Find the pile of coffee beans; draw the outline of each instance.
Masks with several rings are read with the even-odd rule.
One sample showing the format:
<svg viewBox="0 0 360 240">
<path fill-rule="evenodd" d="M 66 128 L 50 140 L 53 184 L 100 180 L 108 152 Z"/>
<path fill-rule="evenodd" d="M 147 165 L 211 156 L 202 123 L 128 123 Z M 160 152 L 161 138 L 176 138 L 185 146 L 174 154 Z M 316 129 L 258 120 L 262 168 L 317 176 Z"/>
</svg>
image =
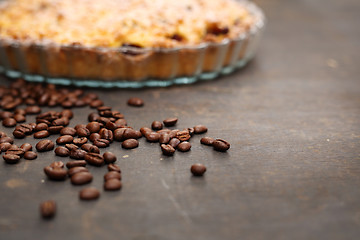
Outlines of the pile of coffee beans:
<svg viewBox="0 0 360 240">
<path fill-rule="evenodd" d="M 114 191 L 122 189 L 122 180 L 120 167 L 114 164 L 118 158 L 111 152 L 101 153 L 100 149 L 105 148 L 116 142 L 120 142 L 123 149 L 133 149 L 139 147 L 138 139 L 143 137 L 150 143 L 158 142 L 164 156 L 173 156 L 177 151 L 182 152 L 190 151 L 191 147 L 190 139 L 196 134 L 202 134 L 207 132 L 207 126 L 199 125 L 181 130 L 169 128 L 176 126 L 179 118 L 171 117 L 161 121 L 157 120 L 153 121 L 149 127 L 143 127 L 139 130 L 134 129 L 128 125 L 124 115 L 108 106 L 93 93 L 85 93 L 79 89 L 72 91 L 66 88 L 58 89 L 53 84 L 40 84 L 28 83 L 20 79 L 15 81 L 8 87 L 0 87 L 0 106 L 3 110 L 0 114 L 0 118 L 4 127 L 14 127 L 13 136 L 17 139 L 22 139 L 31 135 L 40 141 L 34 146 L 37 152 L 54 151 L 55 155 L 72 159 L 65 164 L 61 160 L 44 167 L 44 172 L 49 180 L 62 181 L 69 179 L 73 185 L 85 185 L 91 183 L 94 177 L 86 166 L 90 165 L 98 167 L 107 165 L 108 171 L 104 177 L 104 191 Z M 25 143 L 19 147 L 14 144 L 14 139 L 8 136 L 4 132 L 0 132 L 0 152 L 4 152 L 3 158 L 6 163 L 15 164 L 23 158 L 32 161 L 38 157 L 31 144 Z M 71 127 L 70 122 L 74 115 L 71 108 L 90 106 L 95 110 L 88 115 L 88 122 Z M 206 145 L 212 146 L 215 151 L 225 152 L 231 147 L 226 140 L 203 137 L 200 142 Z M 92 187 L 86 187 L 79 192 L 79 199 L 84 200 L 93 200 L 100 198 L 100 191 Z M 40 205 L 42 217 L 49 218 L 55 215 L 56 205 L 54 201 L 47 201 Z M 191 173 L 196 176 L 202 176 L 206 170 L 206 166 L 199 164 L 191 165 Z M 130 98 L 127 103 L 130 107 L 144 107 L 144 101 L 139 98 Z M 64 110 L 42 112 L 42 106 L 51 107 L 60 106 Z M 26 115 L 35 115 L 37 121 L 30 123 L 26 123 Z M 47 138 L 52 135 L 58 135 L 55 143 Z M 20 107 L 26 105 L 25 109 Z"/>
</svg>

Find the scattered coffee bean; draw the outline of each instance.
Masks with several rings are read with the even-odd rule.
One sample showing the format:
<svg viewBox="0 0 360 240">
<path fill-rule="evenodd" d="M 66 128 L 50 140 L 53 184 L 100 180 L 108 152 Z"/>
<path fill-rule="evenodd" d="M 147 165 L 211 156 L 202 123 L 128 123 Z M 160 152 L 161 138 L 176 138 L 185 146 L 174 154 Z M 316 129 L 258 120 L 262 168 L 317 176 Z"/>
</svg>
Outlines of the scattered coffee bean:
<svg viewBox="0 0 360 240">
<path fill-rule="evenodd" d="M 5 132 L 1 131 L 0 132 L 0 138 L 8 136 L 7 135 Z"/>
<path fill-rule="evenodd" d="M 169 134 L 170 138 L 171 139 L 176 137 L 178 132 L 180 131 L 177 129 L 173 130 L 171 130 Z"/>
<path fill-rule="evenodd" d="M 197 125 L 195 126 L 194 127 L 194 133 L 197 134 L 201 134 L 207 132 L 208 128 L 206 126 L 202 125 Z"/>
<path fill-rule="evenodd" d="M 166 127 L 170 127 L 175 125 L 177 123 L 178 119 L 179 118 L 168 118 L 164 120 L 163 121 L 163 122 Z"/>
<path fill-rule="evenodd" d="M 5 118 L 3 121 L 3 126 L 8 127 L 14 127 L 17 123 L 15 119 L 13 118 Z"/>
<path fill-rule="evenodd" d="M 163 128 L 163 124 L 159 121 L 153 121 L 152 124 L 152 129 L 155 130 L 161 130 Z"/>
<path fill-rule="evenodd" d="M 171 145 L 167 144 L 162 144 L 161 147 L 161 149 L 164 155 L 168 156 L 172 156 L 175 152 L 175 150 Z"/>
<path fill-rule="evenodd" d="M 68 119 L 72 119 L 73 117 L 73 112 L 72 111 L 68 109 L 64 109 L 61 113 L 62 118 L 63 117 L 67 117 Z"/>
<path fill-rule="evenodd" d="M 143 136 L 147 136 L 146 135 L 152 132 L 152 130 L 150 128 L 146 127 L 142 127 L 140 130 L 140 131 Z"/>
<path fill-rule="evenodd" d="M 91 142 L 95 142 L 94 141 L 101 138 L 100 135 L 101 134 L 96 133 L 92 133 L 89 138 Z"/>
<path fill-rule="evenodd" d="M 8 143 L 13 144 L 14 142 L 14 140 L 10 137 L 1 137 L 0 140 L 0 144 L 3 143 L 7 142 Z"/>
<path fill-rule="evenodd" d="M 110 163 L 114 163 L 117 159 L 114 153 L 110 152 L 105 152 L 103 155 L 103 156 L 105 163 L 110 164 Z"/>
<path fill-rule="evenodd" d="M 90 132 L 89 129 L 85 128 L 81 128 L 83 127 L 79 128 L 75 131 L 77 131 L 77 135 L 80 137 L 86 137 L 90 136 Z"/>
<path fill-rule="evenodd" d="M 100 153 L 100 151 L 98 147 L 93 145 L 89 143 L 85 143 L 87 144 L 83 144 L 81 147 L 81 149 L 82 149 L 88 152 L 99 153 Z"/>
<path fill-rule="evenodd" d="M 109 146 L 110 142 L 108 140 L 104 139 L 98 139 L 96 140 L 92 143 L 96 146 L 100 148 L 104 148 L 108 146 Z"/>
<path fill-rule="evenodd" d="M 144 105 L 144 101 L 142 99 L 135 97 L 133 97 L 127 100 L 129 101 L 127 102 L 129 106 L 140 107 L 142 107 Z"/>
<path fill-rule="evenodd" d="M 209 145 L 207 146 L 212 146 L 212 145 L 215 140 L 216 139 L 214 139 L 210 137 L 204 137 L 202 138 L 201 138 L 200 142 L 202 143 L 200 144 Z"/>
<path fill-rule="evenodd" d="M 28 160 L 33 160 L 37 158 L 37 153 L 36 153 L 32 151 L 26 151 L 24 154 L 24 158 Z"/>
<path fill-rule="evenodd" d="M 78 124 L 73 128 L 76 130 L 78 130 L 80 128 L 86 128 L 86 125 L 84 124 Z"/>
<path fill-rule="evenodd" d="M 60 146 L 54 149 L 56 150 L 54 151 L 56 155 L 61 157 L 65 157 L 69 156 L 70 152 L 70 150 L 65 147 Z"/>
<path fill-rule="evenodd" d="M 44 171 L 48 178 L 52 180 L 56 180 L 58 181 L 65 180 L 65 179 L 67 175 L 67 171 L 63 168 L 53 168 L 49 166 L 48 166 L 44 168 Z"/>
<path fill-rule="evenodd" d="M 94 121 L 95 122 L 92 122 L 88 123 L 86 127 L 90 132 L 91 133 L 98 133 L 100 130 L 100 125 L 99 123 Z"/>
<path fill-rule="evenodd" d="M 122 185 L 121 181 L 117 179 L 110 179 L 104 183 L 104 190 L 108 191 L 112 191 L 119 190 L 121 189 Z"/>
<path fill-rule="evenodd" d="M 104 175 L 104 180 L 107 181 L 111 179 L 116 179 L 121 180 L 121 174 L 119 172 L 115 171 L 111 171 L 107 173 Z"/>
<path fill-rule="evenodd" d="M 33 114 L 37 114 L 41 112 L 41 108 L 39 106 L 33 105 L 34 106 L 29 106 L 25 108 L 25 109 L 26 114 L 30 114 L 29 115 Z"/>
<path fill-rule="evenodd" d="M 99 131 L 99 132 L 101 139 L 105 139 L 109 141 L 110 143 L 113 142 L 113 133 L 112 131 L 105 128 L 104 128 Z"/>
<path fill-rule="evenodd" d="M 190 136 L 193 136 L 195 132 L 194 128 L 187 128 L 188 132 L 189 132 Z"/>
<path fill-rule="evenodd" d="M 2 111 L 4 112 L 0 112 L 0 119 L 3 120 L 7 118 L 12 118 L 14 114 L 12 112 L 6 111 Z"/>
<path fill-rule="evenodd" d="M 185 141 L 183 142 L 181 142 L 177 147 L 178 150 L 182 152 L 186 152 L 190 150 L 191 148 L 191 144 L 189 142 Z"/>
<path fill-rule="evenodd" d="M 11 147 L 11 143 L 7 142 L 2 142 L 4 143 L 0 143 L 0 152 L 5 152 Z"/>
<path fill-rule="evenodd" d="M 74 128 L 70 127 L 66 127 L 62 129 L 61 128 L 60 134 L 62 135 L 66 135 L 75 136 L 76 134 L 76 130 Z"/>
<path fill-rule="evenodd" d="M 126 149 L 131 149 L 135 148 L 139 146 L 139 144 L 138 140 L 134 139 L 128 139 L 123 142 L 122 143 L 122 147 Z"/>
<path fill-rule="evenodd" d="M 164 133 L 160 133 L 159 142 L 161 144 L 168 144 L 170 140 L 170 135 L 168 133 L 162 132 Z"/>
<path fill-rule="evenodd" d="M 12 154 L 19 155 L 20 157 L 24 155 L 25 151 L 21 148 L 17 147 L 19 146 L 13 145 L 4 153 L 7 154 Z"/>
<path fill-rule="evenodd" d="M 176 139 L 177 138 L 181 141 L 186 141 L 190 139 L 191 137 L 188 130 L 184 130 L 182 131 L 178 131 L 176 135 Z"/>
<path fill-rule="evenodd" d="M 56 205 L 55 201 L 51 200 L 47 200 L 49 201 L 42 202 L 40 205 L 40 212 L 42 217 L 47 219 L 52 218 L 55 216 L 56 212 Z"/>
<path fill-rule="evenodd" d="M 73 136 L 69 135 L 64 135 L 60 136 L 58 139 L 57 137 L 56 143 L 60 145 L 62 145 L 70 143 L 74 140 Z"/>
<path fill-rule="evenodd" d="M 74 161 L 70 161 L 66 163 L 66 167 L 69 169 L 73 168 L 74 167 L 85 167 L 86 165 L 86 161 L 84 160 L 76 160 Z"/>
<path fill-rule="evenodd" d="M 81 149 L 75 149 L 71 150 L 69 155 L 70 157 L 70 158 L 78 160 L 80 160 L 84 159 L 86 154 L 87 154 L 87 152 Z"/>
<path fill-rule="evenodd" d="M 50 134 L 47 130 L 43 130 L 39 131 L 35 133 L 34 134 L 34 138 L 35 138 L 39 139 L 48 137 Z"/>
<path fill-rule="evenodd" d="M 206 167 L 202 164 L 199 163 L 197 164 L 192 165 L 190 171 L 191 169 L 191 173 L 195 176 L 203 176 L 203 175 L 206 171 Z"/>
<path fill-rule="evenodd" d="M 90 164 L 90 165 L 99 166 L 103 165 L 104 161 L 104 157 L 101 155 L 97 153 L 87 153 L 85 156 L 85 158 L 86 162 Z"/>
<path fill-rule="evenodd" d="M 180 140 L 176 138 L 172 138 L 169 142 L 169 146 L 170 144 L 173 148 L 177 148 L 177 147 L 180 143 L 181 141 Z"/>
<path fill-rule="evenodd" d="M 48 127 L 48 129 L 49 133 L 53 134 L 57 134 L 61 132 L 60 131 L 65 127 L 63 126 L 52 126 Z"/>
<path fill-rule="evenodd" d="M 74 144 L 65 144 L 65 147 L 71 151 L 72 150 L 80 148 L 76 145 Z"/>
<path fill-rule="evenodd" d="M 89 172 L 87 168 L 82 166 L 77 166 L 70 168 L 68 171 L 68 175 L 71 177 L 76 174 L 80 172 Z"/>
<path fill-rule="evenodd" d="M 20 158 L 20 156 L 15 154 L 5 154 L 3 155 L 3 159 L 4 159 L 6 163 L 10 164 L 14 164 L 19 162 Z"/>
<path fill-rule="evenodd" d="M 213 143 L 212 145 L 214 149 L 214 150 L 218 151 L 223 152 L 227 151 L 230 147 L 230 143 L 229 143 L 226 141 L 222 139 L 216 139 Z"/>
<path fill-rule="evenodd" d="M 160 138 L 160 134 L 155 132 L 150 132 L 152 133 L 147 133 L 149 134 L 145 135 L 145 139 L 146 138 L 148 142 L 158 142 Z"/>
<path fill-rule="evenodd" d="M 93 180 L 93 177 L 91 173 L 89 172 L 79 172 L 75 174 L 71 177 L 71 183 L 75 185 L 81 185 L 89 183 Z"/>
<path fill-rule="evenodd" d="M 24 115 L 20 114 L 15 114 L 13 118 L 15 119 L 17 123 L 21 123 L 26 121 L 26 117 Z"/>
<path fill-rule="evenodd" d="M 64 167 L 64 163 L 60 161 L 56 161 L 52 163 L 49 165 L 51 168 L 63 168 Z"/>
<path fill-rule="evenodd" d="M 40 152 L 43 152 L 53 150 L 54 148 L 54 144 L 51 140 L 45 139 L 47 140 L 43 140 L 39 141 L 36 145 L 36 149 Z"/>
<path fill-rule="evenodd" d="M 86 188 L 82 189 L 79 193 L 79 198 L 82 200 L 94 200 L 99 198 L 100 194 L 99 190 L 95 189 L 97 188 L 91 187 Z"/>
<path fill-rule="evenodd" d="M 100 115 L 96 113 L 90 113 L 88 116 L 88 121 L 91 122 L 97 121 L 99 119 Z"/>
<path fill-rule="evenodd" d="M 90 103 L 90 107 L 93 108 L 97 108 L 104 105 L 103 101 L 102 101 L 98 99 L 99 100 L 95 100 Z"/>
<path fill-rule="evenodd" d="M 79 138 L 75 138 L 73 139 L 73 143 L 76 145 L 81 146 L 86 143 L 87 143 L 88 139 L 86 137 L 83 137 Z"/>
<path fill-rule="evenodd" d="M 21 145 L 20 148 L 22 148 L 25 152 L 33 150 L 32 149 L 32 145 L 29 143 L 25 143 Z"/>
<path fill-rule="evenodd" d="M 107 168 L 108 168 L 108 171 L 115 171 L 121 173 L 120 167 L 117 165 L 113 164 L 109 164 Z"/>
</svg>

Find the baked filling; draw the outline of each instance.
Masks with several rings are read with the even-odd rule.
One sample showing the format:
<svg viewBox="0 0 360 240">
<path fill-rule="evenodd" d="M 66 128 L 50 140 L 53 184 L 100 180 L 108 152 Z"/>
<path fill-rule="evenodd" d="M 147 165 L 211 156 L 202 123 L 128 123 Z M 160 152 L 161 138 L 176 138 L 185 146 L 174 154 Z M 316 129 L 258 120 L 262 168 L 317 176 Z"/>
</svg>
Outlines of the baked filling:
<svg viewBox="0 0 360 240">
<path fill-rule="evenodd" d="M 92 0 L 13 0 L 0 3 L 0 38 L 29 41 L 35 43 L 49 42 L 64 45 L 79 45 L 93 47 L 110 47 L 131 46 L 143 48 L 168 48 L 197 45 L 204 42 L 219 42 L 226 38 L 234 39 L 250 29 L 256 20 L 241 2 L 233 0 L 108 0 L 96 1 Z"/>
</svg>

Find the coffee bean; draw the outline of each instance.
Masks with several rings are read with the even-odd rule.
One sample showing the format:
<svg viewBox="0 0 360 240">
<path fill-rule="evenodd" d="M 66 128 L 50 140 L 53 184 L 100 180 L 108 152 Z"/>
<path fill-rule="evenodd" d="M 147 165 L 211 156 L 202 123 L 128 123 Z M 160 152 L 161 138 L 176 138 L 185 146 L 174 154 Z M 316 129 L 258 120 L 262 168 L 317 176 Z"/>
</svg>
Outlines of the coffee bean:
<svg viewBox="0 0 360 240">
<path fill-rule="evenodd" d="M 120 167 L 114 164 L 109 164 L 107 168 L 108 168 L 108 171 L 115 171 L 121 173 Z"/>
<path fill-rule="evenodd" d="M 110 142 L 108 140 L 104 139 L 98 139 L 96 140 L 92 143 L 96 146 L 100 148 L 104 148 L 108 146 L 109 146 Z"/>
<path fill-rule="evenodd" d="M 49 166 L 52 168 L 63 168 L 64 167 L 64 163 L 60 161 L 58 161 L 51 163 Z"/>
<path fill-rule="evenodd" d="M 77 130 L 77 135 L 80 137 L 86 137 L 90 136 L 90 132 L 89 129 L 80 127 L 80 128 L 77 129 L 76 132 Z"/>
<path fill-rule="evenodd" d="M 161 147 L 161 149 L 164 155 L 168 156 L 172 156 L 175 152 L 175 150 L 171 145 L 167 144 L 162 144 Z"/>
<path fill-rule="evenodd" d="M 80 128 L 86 128 L 86 125 L 84 124 L 78 124 L 73 128 L 76 130 L 78 130 Z"/>
<path fill-rule="evenodd" d="M 100 115 L 96 113 L 90 113 L 88 116 L 88 121 L 91 122 L 97 121 L 99 119 Z"/>
<path fill-rule="evenodd" d="M 26 117 L 24 115 L 20 114 L 15 114 L 13 118 L 15 119 L 17 123 L 25 122 L 26 121 Z"/>
<path fill-rule="evenodd" d="M 208 128 L 206 126 L 202 125 L 197 125 L 195 126 L 194 127 L 194 133 L 197 134 L 201 134 L 207 132 Z"/>
<path fill-rule="evenodd" d="M 163 122 L 166 127 L 170 127 L 175 125 L 177 123 L 178 119 L 179 118 L 168 118 L 164 120 L 163 121 Z"/>
<path fill-rule="evenodd" d="M 100 135 L 101 134 L 96 133 L 92 133 L 89 138 L 91 142 L 95 142 L 94 141 L 101 138 Z"/>
<path fill-rule="evenodd" d="M 1 131 L 0 132 L 0 138 L 8 136 L 7 135 L 5 132 Z"/>
<path fill-rule="evenodd" d="M 13 144 L 14 142 L 14 140 L 10 137 L 4 137 L 0 138 L 0 144 L 3 143 L 7 142 L 8 143 Z"/>
<path fill-rule="evenodd" d="M 17 147 L 19 146 L 13 145 L 4 153 L 7 154 L 12 154 L 19 155 L 20 157 L 24 155 L 25 151 L 21 148 Z"/>
<path fill-rule="evenodd" d="M 153 121 L 152 124 L 152 129 L 155 130 L 161 130 L 163 128 L 163 124 L 159 121 Z"/>
<path fill-rule="evenodd" d="M 75 138 L 73 139 L 73 143 L 79 146 L 81 146 L 89 141 L 88 140 L 86 137 L 82 137 L 80 138 Z"/>
<path fill-rule="evenodd" d="M 47 219 L 52 218 L 55 216 L 56 212 L 56 205 L 55 201 L 51 200 L 47 200 L 49 201 L 42 202 L 40 205 L 40 212 L 42 217 Z"/>
<path fill-rule="evenodd" d="M 110 179 L 104 183 L 104 190 L 108 191 L 112 191 L 119 190 L 121 189 L 122 185 L 121 181 L 117 179 Z"/>
<path fill-rule="evenodd" d="M 39 141 L 36 145 L 36 149 L 40 152 L 43 152 L 53 150 L 54 148 L 54 144 L 51 140 L 45 139 L 47 140 L 43 140 Z"/>
<path fill-rule="evenodd" d="M 186 131 L 187 129 L 191 137 L 192 136 L 193 136 L 195 132 L 194 128 L 187 128 Z"/>
<path fill-rule="evenodd" d="M 25 152 L 33 150 L 32 149 L 32 145 L 29 143 L 25 143 L 21 145 L 20 148 L 22 148 Z"/>
<path fill-rule="evenodd" d="M 160 134 L 155 132 L 150 132 L 152 133 L 147 133 L 149 134 L 145 135 L 145 139 L 146 138 L 148 142 L 158 142 L 160 138 Z"/>
<path fill-rule="evenodd" d="M 185 141 L 183 142 L 181 142 L 177 147 L 178 150 L 182 152 L 186 152 L 190 150 L 191 148 L 191 144 L 189 142 Z"/>
<path fill-rule="evenodd" d="M 98 99 L 99 100 L 95 100 L 93 101 L 89 104 L 91 108 L 97 108 L 104 105 L 103 101 L 102 101 Z"/>
<path fill-rule="evenodd" d="M 95 189 L 97 188 L 91 187 L 86 188 L 82 189 L 79 193 L 79 198 L 82 200 L 94 200 L 99 198 L 100 194 L 99 190 Z"/>
<path fill-rule="evenodd" d="M 169 129 L 162 129 L 155 132 L 158 132 L 156 133 L 162 134 L 167 133 L 165 134 L 170 134 L 171 130 Z"/>
<path fill-rule="evenodd" d="M 168 144 L 170 140 L 170 135 L 168 133 L 162 132 L 164 133 L 160 133 L 159 142 L 161 144 Z"/>
<path fill-rule="evenodd" d="M 32 151 L 27 151 L 26 153 L 25 151 L 24 158 L 28 160 L 33 160 L 37 158 L 37 153 L 36 153 Z"/>
<path fill-rule="evenodd" d="M 180 140 L 176 138 L 172 138 L 169 142 L 169 146 L 170 144 L 173 148 L 177 148 L 177 147 L 180 143 L 181 141 Z"/>
<path fill-rule="evenodd" d="M 101 139 L 105 139 L 109 141 L 110 143 L 113 142 L 113 133 L 112 131 L 105 128 L 104 128 L 99 131 L 99 132 Z"/>
<path fill-rule="evenodd" d="M 214 150 L 218 151 L 223 152 L 227 151 L 230 147 L 230 143 L 229 143 L 226 141 L 222 139 L 216 139 L 213 143 L 212 145 L 214 149 Z"/>
<path fill-rule="evenodd" d="M 104 181 L 107 181 L 111 179 L 116 179 L 121 180 L 121 174 L 119 172 L 115 171 L 111 171 L 107 173 L 104 176 Z"/>
<path fill-rule="evenodd" d="M 136 139 L 128 139 L 123 142 L 122 143 L 122 148 L 128 149 L 132 149 L 138 147 L 139 143 Z"/>
<path fill-rule="evenodd" d="M 100 151 L 98 147 L 93 145 L 89 143 L 85 143 L 87 144 L 83 144 L 81 147 L 81 149 L 82 149 L 88 152 L 99 153 L 100 153 Z"/>
<path fill-rule="evenodd" d="M 117 159 L 115 155 L 116 154 L 114 154 L 111 152 L 105 152 L 103 155 L 103 156 L 105 163 L 109 164 L 110 163 L 114 163 Z"/>
<path fill-rule="evenodd" d="M 176 137 L 178 132 L 180 131 L 177 129 L 173 130 L 171 130 L 169 134 L 170 138 L 171 139 Z"/>
<path fill-rule="evenodd" d="M 140 131 L 143 136 L 147 136 L 146 135 L 152 132 L 152 130 L 150 128 L 146 127 L 142 127 L 140 130 Z"/>
<path fill-rule="evenodd" d="M 26 137 L 26 134 L 23 132 L 19 130 L 14 130 L 13 132 L 13 136 L 16 138 L 21 139 Z"/>
<path fill-rule="evenodd" d="M 73 112 L 72 111 L 68 109 L 64 109 L 61 113 L 62 118 L 63 117 L 67 117 L 68 119 L 72 119 L 73 117 Z"/>
<path fill-rule="evenodd" d="M 37 124 L 34 130 L 37 131 L 47 130 L 48 129 L 48 125 L 45 123 L 41 123 Z"/>
<path fill-rule="evenodd" d="M 4 156 L 3 154 L 3 159 L 4 159 L 6 163 L 10 164 L 14 164 L 19 162 L 20 158 L 20 156 L 15 154 L 5 154 Z"/>
<path fill-rule="evenodd" d="M 68 100 L 63 102 L 62 101 L 61 106 L 64 108 L 72 108 L 74 106 L 74 102 Z"/>
<path fill-rule="evenodd" d="M 26 114 L 30 114 L 28 115 L 35 114 L 39 114 L 41 112 L 41 108 L 38 106 L 34 105 L 32 106 L 28 106 L 25 108 Z"/>
<path fill-rule="evenodd" d="M 60 134 L 62 135 L 66 135 L 75 136 L 76 134 L 76 130 L 74 128 L 70 127 L 66 127 L 62 129 L 61 128 Z"/>
<path fill-rule="evenodd" d="M 56 155 L 61 157 L 65 157 L 69 156 L 70 152 L 70 150 L 65 147 L 60 146 L 54 149 L 56 150 L 54 151 Z"/>
<path fill-rule="evenodd" d="M 176 137 L 177 138 L 181 141 L 185 141 L 189 140 L 191 136 L 190 135 L 188 131 L 189 130 L 185 130 L 177 132 Z"/>
<path fill-rule="evenodd" d="M 34 133 L 34 138 L 40 139 L 41 138 L 45 138 L 49 136 L 50 134 L 47 130 L 44 130 Z"/>
<path fill-rule="evenodd" d="M 44 168 L 44 171 L 48 178 L 52 180 L 56 180 L 58 181 L 65 180 L 65 179 L 67 175 L 67 170 L 66 170 L 63 168 L 53 168 L 49 166 L 48 166 Z"/>
<path fill-rule="evenodd" d="M 86 127 L 90 132 L 91 133 L 96 133 L 100 131 L 100 125 L 99 123 L 94 121 L 95 122 L 92 122 L 88 123 Z"/>
<path fill-rule="evenodd" d="M 85 159 L 90 165 L 99 166 L 103 165 L 104 161 L 104 160 L 103 156 L 97 153 L 88 153 L 85 155 Z"/>
<path fill-rule="evenodd" d="M 71 177 L 76 174 L 80 172 L 89 172 L 87 168 L 82 166 L 77 166 L 70 168 L 68 171 L 68 175 Z"/>
<path fill-rule="evenodd" d="M 195 176 L 203 176 L 203 175 L 206 171 L 206 167 L 202 164 L 199 163 L 197 164 L 192 165 L 190 171 L 191 169 L 191 173 Z"/>
<path fill-rule="evenodd" d="M 212 146 L 212 145 L 215 140 L 213 138 L 209 137 L 205 137 L 201 138 L 200 142 L 202 143 L 200 144 L 209 145 L 207 146 Z"/>
<path fill-rule="evenodd" d="M 11 147 L 11 143 L 7 142 L 2 142 L 4 143 L 0 143 L 0 152 L 5 152 Z"/>
<path fill-rule="evenodd" d="M 126 103 L 130 106 L 138 107 L 142 107 L 144 105 L 144 101 L 142 99 L 135 97 L 133 97 L 127 100 L 129 101 Z"/>
<path fill-rule="evenodd" d="M 113 131 L 117 129 L 119 127 L 113 122 L 110 121 L 106 123 L 105 127 L 110 130 Z"/>
<path fill-rule="evenodd" d="M 53 134 L 57 134 L 61 132 L 60 131 L 65 127 L 63 126 L 52 126 L 48 127 L 48 129 L 49 133 Z"/>
<path fill-rule="evenodd" d="M 14 114 L 12 112 L 6 111 L 2 111 L 4 112 L 0 112 L 0 119 L 2 120 L 6 118 L 12 118 Z"/>
<path fill-rule="evenodd" d="M 115 124 L 118 128 L 127 126 L 127 121 L 124 119 L 119 119 L 115 121 Z"/>
<path fill-rule="evenodd" d="M 3 126 L 8 127 L 14 127 L 17 123 L 15 119 L 13 118 L 5 118 L 3 121 Z"/>
<path fill-rule="evenodd" d="M 69 119 L 66 117 L 61 117 L 63 118 L 59 118 L 52 121 L 52 125 L 55 126 L 67 126 L 69 123 Z"/>
<path fill-rule="evenodd" d="M 73 160 L 75 161 L 70 161 L 66 163 L 66 167 L 69 169 L 73 168 L 74 167 L 85 167 L 86 165 L 86 161 L 84 160 Z"/>
<path fill-rule="evenodd" d="M 65 144 L 65 147 L 70 150 L 70 151 L 74 149 L 78 149 L 79 147 L 77 145 L 73 144 Z"/>
<path fill-rule="evenodd" d="M 119 141 L 123 141 L 130 138 L 135 138 L 133 137 L 137 136 L 137 135 L 133 129 L 129 128 L 117 128 L 114 132 L 113 136 L 115 140 Z"/>
<path fill-rule="evenodd" d="M 64 136 L 59 136 L 61 137 L 57 138 L 56 143 L 60 145 L 64 145 L 65 144 L 70 143 L 75 139 L 70 135 L 62 135 Z"/>
<path fill-rule="evenodd" d="M 81 149 L 73 149 L 72 151 L 71 149 L 69 156 L 71 157 L 69 158 L 80 160 L 84 159 L 86 154 L 87 154 L 87 152 Z"/>
<path fill-rule="evenodd" d="M 93 177 L 91 173 L 89 172 L 79 172 L 75 174 L 71 177 L 71 183 L 75 185 L 83 185 L 89 183 L 93 180 Z"/>
</svg>

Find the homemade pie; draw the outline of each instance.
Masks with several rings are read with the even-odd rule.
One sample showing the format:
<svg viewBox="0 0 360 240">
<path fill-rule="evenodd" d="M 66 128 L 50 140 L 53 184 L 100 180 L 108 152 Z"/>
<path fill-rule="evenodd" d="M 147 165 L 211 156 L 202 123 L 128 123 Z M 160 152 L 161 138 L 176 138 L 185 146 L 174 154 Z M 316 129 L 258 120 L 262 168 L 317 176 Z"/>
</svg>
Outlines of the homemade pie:
<svg viewBox="0 0 360 240">
<path fill-rule="evenodd" d="M 264 17 L 260 9 L 248 1 L 223 0 L 91 0 L 8 0 L 0 3 L 0 64 L 8 75 L 21 74 L 30 81 L 40 78 L 63 81 L 90 82 L 117 83 L 126 82 L 135 86 L 145 86 L 155 82 L 178 83 L 195 80 L 199 78 L 212 78 L 223 72 L 230 72 L 238 66 L 246 63 L 253 56 L 264 22 Z"/>
</svg>

